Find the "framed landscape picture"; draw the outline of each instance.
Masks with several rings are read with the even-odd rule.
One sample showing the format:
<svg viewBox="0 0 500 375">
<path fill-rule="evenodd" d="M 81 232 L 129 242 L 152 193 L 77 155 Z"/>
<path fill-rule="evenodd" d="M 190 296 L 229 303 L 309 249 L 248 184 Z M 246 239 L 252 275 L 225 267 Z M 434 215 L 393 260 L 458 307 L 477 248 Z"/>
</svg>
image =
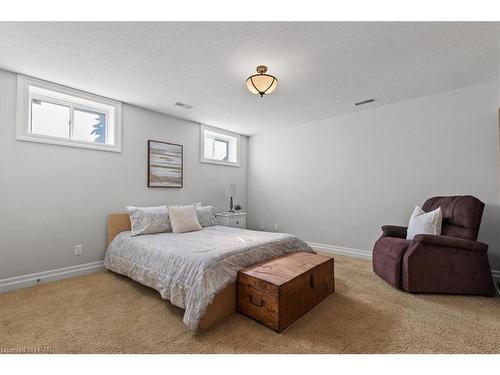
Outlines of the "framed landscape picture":
<svg viewBox="0 0 500 375">
<path fill-rule="evenodd" d="M 156 187 L 179 188 L 183 188 L 183 146 L 181 145 L 152 140 L 148 140 L 148 187 Z"/>
</svg>

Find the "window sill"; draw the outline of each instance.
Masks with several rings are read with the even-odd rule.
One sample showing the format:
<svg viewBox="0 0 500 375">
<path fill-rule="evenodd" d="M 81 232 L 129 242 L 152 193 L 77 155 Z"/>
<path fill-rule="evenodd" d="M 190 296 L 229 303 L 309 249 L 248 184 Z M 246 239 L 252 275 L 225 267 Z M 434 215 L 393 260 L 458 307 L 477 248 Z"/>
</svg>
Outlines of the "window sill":
<svg viewBox="0 0 500 375">
<path fill-rule="evenodd" d="M 232 162 L 222 161 L 207 159 L 202 158 L 201 160 L 200 158 L 200 162 L 210 164 L 222 165 L 226 166 L 235 167 L 240 167 L 240 163 L 238 162 Z"/>
<path fill-rule="evenodd" d="M 47 144 L 63 146 L 97 150 L 104 151 L 121 153 L 121 146 L 104 145 L 100 145 L 88 143 L 81 142 L 69 141 L 63 139 L 51 138 L 40 136 L 36 136 L 18 135 L 15 140 L 22 141 L 40 143 Z"/>
</svg>

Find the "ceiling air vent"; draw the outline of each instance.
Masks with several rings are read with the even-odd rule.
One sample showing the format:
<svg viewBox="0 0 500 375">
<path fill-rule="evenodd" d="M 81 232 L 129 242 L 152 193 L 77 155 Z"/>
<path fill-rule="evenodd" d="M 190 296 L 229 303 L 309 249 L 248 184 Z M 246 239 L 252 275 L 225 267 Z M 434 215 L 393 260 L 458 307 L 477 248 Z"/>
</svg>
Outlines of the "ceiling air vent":
<svg viewBox="0 0 500 375">
<path fill-rule="evenodd" d="M 365 100 L 358 102 L 354 103 L 355 106 L 359 106 L 374 102 L 376 100 L 373 98 Z"/>
<path fill-rule="evenodd" d="M 175 105 L 178 106 L 179 106 L 186 109 L 191 109 L 192 107 L 191 105 L 180 102 L 176 102 Z"/>
</svg>

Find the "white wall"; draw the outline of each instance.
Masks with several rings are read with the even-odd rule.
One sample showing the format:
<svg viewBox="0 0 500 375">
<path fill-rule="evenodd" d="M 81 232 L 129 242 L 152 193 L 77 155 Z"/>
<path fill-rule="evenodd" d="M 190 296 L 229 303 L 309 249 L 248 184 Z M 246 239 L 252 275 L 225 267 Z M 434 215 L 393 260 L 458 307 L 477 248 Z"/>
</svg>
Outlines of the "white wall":
<svg viewBox="0 0 500 375">
<path fill-rule="evenodd" d="M 277 223 L 280 231 L 293 233 L 308 241 L 371 251 L 382 224 L 406 224 L 415 204 L 421 205 L 428 197 L 439 195 L 473 194 L 486 203 L 479 239 L 490 245 L 490 257 L 494 269 L 500 270 L 500 216 L 498 183 L 497 114 L 498 101 L 497 81 L 428 96 L 282 130 L 251 137 L 249 144 L 249 226 L 258 230 L 261 222 L 271 231 Z"/>
<path fill-rule="evenodd" d="M 199 162 L 199 128 L 197 124 L 127 105 L 123 109 L 123 153 L 115 153 L 15 141 L 15 122 L 16 75 L 0 70 L 0 279 L 103 259 L 106 243 L 106 216 L 113 212 L 123 212 L 126 204 L 151 205 L 202 201 L 213 204 L 219 209 L 226 209 L 225 187 L 230 181 L 238 184 L 237 202 L 249 209 L 249 226 L 258 230 L 262 222 L 269 231 L 277 224 L 280 231 L 292 232 L 309 241 L 361 249 L 371 249 L 382 224 L 406 224 L 413 206 L 434 195 L 474 194 L 486 203 L 480 238 L 489 244 L 493 268 L 500 270 L 500 219 L 497 122 L 498 90 L 495 82 L 425 97 L 251 137 L 247 169 L 247 137 L 242 137 L 242 168 L 203 164 Z M 185 187 L 181 189 L 154 189 L 146 187 L 147 138 L 183 144 L 185 161 Z M 84 244 L 84 255 L 77 257 L 72 254 L 75 244 Z M 247 170 L 249 192 L 247 205 Z"/>
<path fill-rule="evenodd" d="M 229 182 L 236 182 L 238 189 L 236 202 L 247 208 L 247 137 L 241 137 L 241 168 L 199 163 L 199 125 L 129 105 L 123 106 L 123 153 L 116 153 L 25 142 L 15 140 L 16 87 L 16 74 L 0 70 L 0 279 L 62 267 L 102 260 L 105 254 L 106 242 L 106 218 L 109 213 L 124 212 L 126 205 L 152 205 L 186 203 L 201 201 L 212 204 L 218 209 L 228 209 L 224 189 Z M 184 144 L 184 189 L 146 188 L 147 139 Z M 83 244 L 83 256 L 73 256 L 73 249 L 75 244 Z"/>
</svg>

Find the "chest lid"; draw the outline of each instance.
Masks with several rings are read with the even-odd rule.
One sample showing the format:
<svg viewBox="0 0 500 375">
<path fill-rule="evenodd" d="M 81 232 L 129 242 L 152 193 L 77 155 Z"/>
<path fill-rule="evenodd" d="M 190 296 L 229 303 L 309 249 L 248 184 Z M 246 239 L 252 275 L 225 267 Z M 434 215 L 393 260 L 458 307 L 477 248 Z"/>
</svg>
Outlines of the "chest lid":
<svg viewBox="0 0 500 375">
<path fill-rule="evenodd" d="M 324 263 L 332 260 L 330 257 L 326 256 L 303 252 L 295 252 L 297 253 L 288 254 L 284 256 L 272 259 L 266 262 L 241 270 L 238 274 L 238 282 L 276 296 L 279 294 L 279 289 L 289 282 L 320 265 Z"/>
</svg>

